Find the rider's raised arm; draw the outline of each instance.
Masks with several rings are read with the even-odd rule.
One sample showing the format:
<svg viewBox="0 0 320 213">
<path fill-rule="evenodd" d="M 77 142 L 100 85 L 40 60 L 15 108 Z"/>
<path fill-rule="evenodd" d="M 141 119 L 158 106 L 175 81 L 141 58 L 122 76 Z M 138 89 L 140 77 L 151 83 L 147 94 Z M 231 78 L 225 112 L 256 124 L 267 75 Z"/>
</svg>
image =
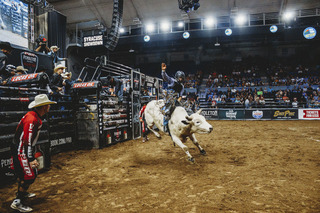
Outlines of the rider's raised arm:
<svg viewBox="0 0 320 213">
<path fill-rule="evenodd" d="M 166 70 L 166 64 L 164 63 L 162 63 L 161 68 L 162 70 L 161 74 L 164 81 L 168 82 L 169 86 L 170 85 L 174 83 L 174 79 L 167 75 Z"/>
</svg>

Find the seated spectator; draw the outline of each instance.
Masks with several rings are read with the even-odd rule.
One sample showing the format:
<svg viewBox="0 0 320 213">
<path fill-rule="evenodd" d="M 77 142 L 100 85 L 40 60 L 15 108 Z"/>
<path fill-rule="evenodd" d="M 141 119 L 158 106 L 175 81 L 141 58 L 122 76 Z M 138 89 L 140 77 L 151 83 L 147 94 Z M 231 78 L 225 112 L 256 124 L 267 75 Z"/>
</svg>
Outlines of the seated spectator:
<svg viewBox="0 0 320 213">
<path fill-rule="evenodd" d="M 290 102 L 290 100 L 288 96 L 287 97 L 287 93 L 284 93 L 283 98 L 282 96 L 283 101 L 285 104 L 289 104 Z"/>
<path fill-rule="evenodd" d="M 263 96 L 261 94 L 259 97 L 259 102 L 258 103 L 262 105 L 265 105 L 265 100 Z"/>
<path fill-rule="evenodd" d="M 298 108 L 299 104 L 299 101 L 298 103 L 296 96 L 293 100 L 292 105 L 293 108 Z"/>
<path fill-rule="evenodd" d="M 236 96 L 236 98 L 234 102 L 238 104 L 241 104 L 241 101 L 239 96 Z"/>
<path fill-rule="evenodd" d="M 64 94 L 64 91 L 63 86 L 67 85 L 63 82 L 63 79 L 61 75 L 63 72 L 67 67 L 61 66 L 63 65 L 59 65 L 54 68 L 54 73 L 52 77 L 51 84 L 51 88 L 52 90 L 54 95 L 60 95 Z"/>
<path fill-rule="evenodd" d="M 250 108 L 250 102 L 248 98 L 246 98 L 245 103 L 245 108 L 248 109 Z"/>
</svg>

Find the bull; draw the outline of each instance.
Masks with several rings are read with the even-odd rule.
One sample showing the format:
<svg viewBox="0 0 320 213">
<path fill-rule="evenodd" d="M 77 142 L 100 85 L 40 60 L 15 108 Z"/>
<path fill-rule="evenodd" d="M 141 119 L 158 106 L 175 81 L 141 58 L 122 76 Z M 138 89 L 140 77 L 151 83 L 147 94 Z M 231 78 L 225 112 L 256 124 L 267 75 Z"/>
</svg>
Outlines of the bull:
<svg viewBox="0 0 320 213">
<path fill-rule="evenodd" d="M 213 128 L 206 120 L 201 114 L 201 109 L 195 113 L 194 113 L 189 116 L 185 109 L 183 107 L 177 106 L 174 110 L 169 121 L 168 126 L 171 137 L 174 143 L 180 147 L 185 152 L 188 157 L 188 161 L 194 162 L 194 159 L 190 153 L 188 147 L 184 143 L 189 137 L 193 143 L 199 150 L 202 155 L 206 155 L 206 151 L 201 147 L 198 141 L 195 136 L 195 132 L 196 133 L 204 134 L 212 132 Z M 156 125 L 159 130 L 163 132 L 164 131 L 163 120 L 163 114 L 161 113 L 161 109 L 165 104 L 163 100 L 153 100 L 147 104 L 145 111 L 145 117 L 147 125 L 150 131 L 154 133 L 156 137 L 161 138 L 161 135 L 153 129 L 153 125 Z"/>
</svg>

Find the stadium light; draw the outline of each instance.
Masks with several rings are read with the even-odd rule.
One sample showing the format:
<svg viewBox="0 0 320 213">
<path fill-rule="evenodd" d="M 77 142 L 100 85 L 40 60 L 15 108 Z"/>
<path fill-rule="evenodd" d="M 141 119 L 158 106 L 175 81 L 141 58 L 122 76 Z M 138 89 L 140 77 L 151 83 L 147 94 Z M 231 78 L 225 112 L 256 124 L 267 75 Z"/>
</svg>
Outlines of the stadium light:
<svg viewBox="0 0 320 213">
<path fill-rule="evenodd" d="M 247 19 L 247 18 L 245 14 L 240 14 L 236 16 L 235 19 L 235 24 L 240 25 L 244 25 L 246 23 Z"/>
<path fill-rule="evenodd" d="M 155 25 L 151 23 L 150 23 L 146 25 L 146 32 L 150 33 L 154 31 L 155 29 Z"/>
<path fill-rule="evenodd" d="M 184 22 L 183 21 L 179 21 L 181 22 L 178 22 L 178 27 L 181 28 L 184 26 Z"/>
<path fill-rule="evenodd" d="M 119 31 L 121 32 L 119 33 L 124 33 L 125 31 L 125 29 L 121 27 Z"/>
<path fill-rule="evenodd" d="M 205 26 L 209 27 L 213 27 L 216 22 L 216 20 L 214 18 L 210 17 L 208 18 L 206 18 L 204 22 Z"/>
<path fill-rule="evenodd" d="M 150 41 L 150 37 L 151 36 L 148 35 L 144 36 L 144 40 L 145 42 L 149 42 Z"/>
<path fill-rule="evenodd" d="M 282 17 L 284 21 L 289 21 L 293 19 L 295 15 L 296 14 L 292 11 L 288 11 L 284 12 L 284 13 Z"/>
<path fill-rule="evenodd" d="M 190 37 L 190 33 L 188 32 L 184 32 L 183 34 L 183 38 L 186 39 L 188 39 Z"/>
<path fill-rule="evenodd" d="M 165 21 L 161 23 L 160 26 L 162 31 L 169 31 L 170 29 L 170 22 L 166 21 Z"/>
</svg>

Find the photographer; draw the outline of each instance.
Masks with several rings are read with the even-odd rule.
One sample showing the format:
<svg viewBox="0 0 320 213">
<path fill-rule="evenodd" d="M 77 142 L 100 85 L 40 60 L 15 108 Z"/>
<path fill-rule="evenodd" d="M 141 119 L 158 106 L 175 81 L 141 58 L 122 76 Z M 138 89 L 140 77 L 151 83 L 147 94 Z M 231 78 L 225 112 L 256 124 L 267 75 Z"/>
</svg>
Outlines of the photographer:
<svg viewBox="0 0 320 213">
<path fill-rule="evenodd" d="M 49 51 L 50 53 L 50 49 L 47 46 L 47 39 L 44 37 L 40 35 L 38 39 L 36 39 L 37 47 L 35 51 L 40 52 L 47 54 Z"/>
</svg>

